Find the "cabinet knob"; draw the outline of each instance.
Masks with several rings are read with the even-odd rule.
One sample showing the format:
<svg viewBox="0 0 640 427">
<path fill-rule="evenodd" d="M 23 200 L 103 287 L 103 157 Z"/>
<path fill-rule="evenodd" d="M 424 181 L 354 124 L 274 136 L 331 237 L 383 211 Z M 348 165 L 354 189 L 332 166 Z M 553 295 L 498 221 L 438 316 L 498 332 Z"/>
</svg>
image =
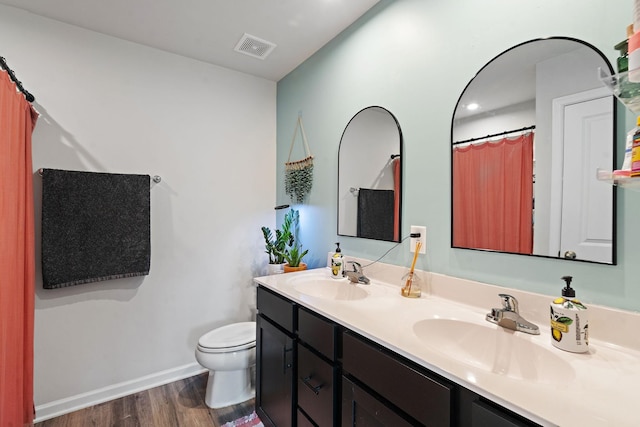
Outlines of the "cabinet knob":
<svg viewBox="0 0 640 427">
<path fill-rule="evenodd" d="M 283 364 L 283 372 L 286 373 L 287 369 L 293 368 L 292 367 L 291 356 L 288 355 L 291 354 L 293 350 L 293 348 L 289 348 L 283 347 L 283 358 L 282 356 Z"/>
</svg>

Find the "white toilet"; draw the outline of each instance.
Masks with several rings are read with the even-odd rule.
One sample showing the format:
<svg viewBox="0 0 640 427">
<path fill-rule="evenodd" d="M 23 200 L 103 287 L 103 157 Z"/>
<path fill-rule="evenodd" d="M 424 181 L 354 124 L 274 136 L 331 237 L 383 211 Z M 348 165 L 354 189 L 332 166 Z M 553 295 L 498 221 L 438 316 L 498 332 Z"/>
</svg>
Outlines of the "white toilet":
<svg viewBox="0 0 640 427">
<path fill-rule="evenodd" d="M 205 399 L 206 405 L 211 408 L 219 408 L 236 404 L 249 400 L 254 397 L 255 391 L 252 386 L 251 370 L 255 364 L 256 322 L 241 322 L 220 327 L 209 332 L 200 337 L 195 353 L 198 363 L 209 370 Z"/>
</svg>

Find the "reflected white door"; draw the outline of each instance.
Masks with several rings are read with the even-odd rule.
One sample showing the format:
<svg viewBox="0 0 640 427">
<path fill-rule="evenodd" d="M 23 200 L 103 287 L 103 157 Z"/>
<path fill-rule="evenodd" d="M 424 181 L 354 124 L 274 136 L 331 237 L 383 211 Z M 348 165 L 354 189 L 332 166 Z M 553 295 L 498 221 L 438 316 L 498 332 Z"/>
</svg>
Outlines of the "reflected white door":
<svg viewBox="0 0 640 427">
<path fill-rule="evenodd" d="M 613 102 L 610 94 L 597 90 L 579 94 L 584 96 L 564 97 L 561 104 L 563 142 L 562 149 L 562 189 L 559 250 L 559 256 L 571 258 L 573 253 L 577 259 L 608 263 L 612 263 L 613 219 L 611 214 L 613 203 L 613 187 L 597 180 L 596 175 L 597 169 L 611 170 L 613 159 L 611 140 L 613 121 Z"/>
</svg>

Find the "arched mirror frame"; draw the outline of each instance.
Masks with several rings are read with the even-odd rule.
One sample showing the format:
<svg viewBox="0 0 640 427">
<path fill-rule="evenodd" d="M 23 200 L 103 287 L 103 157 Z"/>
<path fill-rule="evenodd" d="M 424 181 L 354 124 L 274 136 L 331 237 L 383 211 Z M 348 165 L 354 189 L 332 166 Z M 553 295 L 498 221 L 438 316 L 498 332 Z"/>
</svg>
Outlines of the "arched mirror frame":
<svg viewBox="0 0 640 427">
<path fill-rule="evenodd" d="M 338 153 L 338 169 L 337 192 L 337 234 L 340 236 L 357 237 L 372 240 L 377 240 L 395 242 L 401 242 L 402 222 L 403 163 L 403 145 L 404 147 L 402 131 L 396 116 L 384 107 L 372 105 L 361 109 L 351 118 L 345 127 L 341 136 Z M 349 128 L 358 117 L 360 115 L 370 109 L 377 109 L 383 111 L 392 119 L 395 124 L 394 130 L 397 130 L 397 137 L 398 145 L 396 149 L 390 151 L 389 156 L 389 161 L 398 156 L 399 166 L 399 172 L 397 176 L 398 181 L 397 185 L 398 191 L 397 190 L 398 205 L 395 214 L 397 218 L 397 227 L 396 238 L 390 239 L 385 239 L 372 237 L 358 236 L 357 233 L 349 234 L 341 231 L 341 198 L 348 196 L 341 187 L 341 167 L 345 161 L 348 161 L 349 167 L 356 167 L 369 164 L 370 160 L 365 152 L 358 158 L 349 159 L 349 160 L 342 159 L 343 142 Z M 352 215 L 358 215 L 356 210 Z"/>
<path fill-rule="evenodd" d="M 564 40 L 578 43 L 590 49 L 601 58 L 603 63 L 607 68 L 610 75 L 614 75 L 614 70 L 611 64 L 607 58 L 598 48 L 587 42 L 576 38 L 560 36 L 534 39 L 523 42 L 513 46 L 505 50 L 494 57 L 481 68 L 467 84 L 458 99 L 452 114 L 450 145 L 451 143 L 450 164 L 451 171 L 450 182 L 451 187 L 450 198 L 451 216 L 450 223 L 451 229 L 450 240 L 451 248 L 458 249 L 464 249 L 488 252 L 495 252 L 537 257 L 542 258 L 584 262 L 589 263 L 612 265 L 617 265 L 617 190 L 615 186 L 612 187 L 612 204 L 611 208 L 612 220 L 612 237 L 611 262 L 605 262 L 582 259 L 569 259 L 558 255 L 558 257 L 540 254 L 526 254 L 514 252 L 502 251 L 496 251 L 488 249 L 458 246 L 454 246 L 454 200 L 453 196 L 454 172 L 453 165 L 454 161 L 453 156 L 453 144 L 455 141 L 455 130 L 454 132 L 456 113 L 460 107 L 466 91 L 473 84 L 475 79 L 490 65 L 499 58 L 515 49 L 520 48 L 528 44 L 548 40 Z M 613 104 L 612 148 L 613 156 L 613 163 L 610 168 L 615 170 L 616 159 L 617 153 L 616 149 L 617 135 L 617 102 L 613 94 L 610 99 Z M 594 75 L 598 75 L 598 70 L 594 70 Z M 594 177 L 596 173 L 594 170 Z"/>
</svg>

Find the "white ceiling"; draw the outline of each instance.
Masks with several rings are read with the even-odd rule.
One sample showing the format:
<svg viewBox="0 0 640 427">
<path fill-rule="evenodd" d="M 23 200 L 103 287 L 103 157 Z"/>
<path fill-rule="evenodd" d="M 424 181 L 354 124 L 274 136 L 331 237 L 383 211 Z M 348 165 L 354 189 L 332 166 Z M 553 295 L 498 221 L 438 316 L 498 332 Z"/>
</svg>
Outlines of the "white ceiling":
<svg viewBox="0 0 640 427">
<path fill-rule="evenodd" d="M 12 6 L 46 17 L 166 51 L 276 81 L 282 78 L 360 17 L 380 0 L 180 0 L 55 0 L 0 0 L 0 4 Z M 234 47 L 245 33 L 278 45 L 265 59 L 259 59 L 234 51 Z"/>
<path fill-rule="evenodd" d="M 584 44 L 571 40 L 550 38 L 524 43 L 514 48 L 509 49 L 491 60 L 478 73 L 466 88 L 461 97 L 455 115 L 457 120 L 475 116 L 495 115 L 497 111 L 506 107 L 511 107 L 529 101 L 534 101 L 536 97 L 536 68 L 538 64 L 571 52 L 581 52 L 590 57 L 596 54 L 590 49 L 586 48 Z M 480 104 L 480 109 L 473 111 L 465 110 L 465 106 L 473 102 Z"/>
</svg>

